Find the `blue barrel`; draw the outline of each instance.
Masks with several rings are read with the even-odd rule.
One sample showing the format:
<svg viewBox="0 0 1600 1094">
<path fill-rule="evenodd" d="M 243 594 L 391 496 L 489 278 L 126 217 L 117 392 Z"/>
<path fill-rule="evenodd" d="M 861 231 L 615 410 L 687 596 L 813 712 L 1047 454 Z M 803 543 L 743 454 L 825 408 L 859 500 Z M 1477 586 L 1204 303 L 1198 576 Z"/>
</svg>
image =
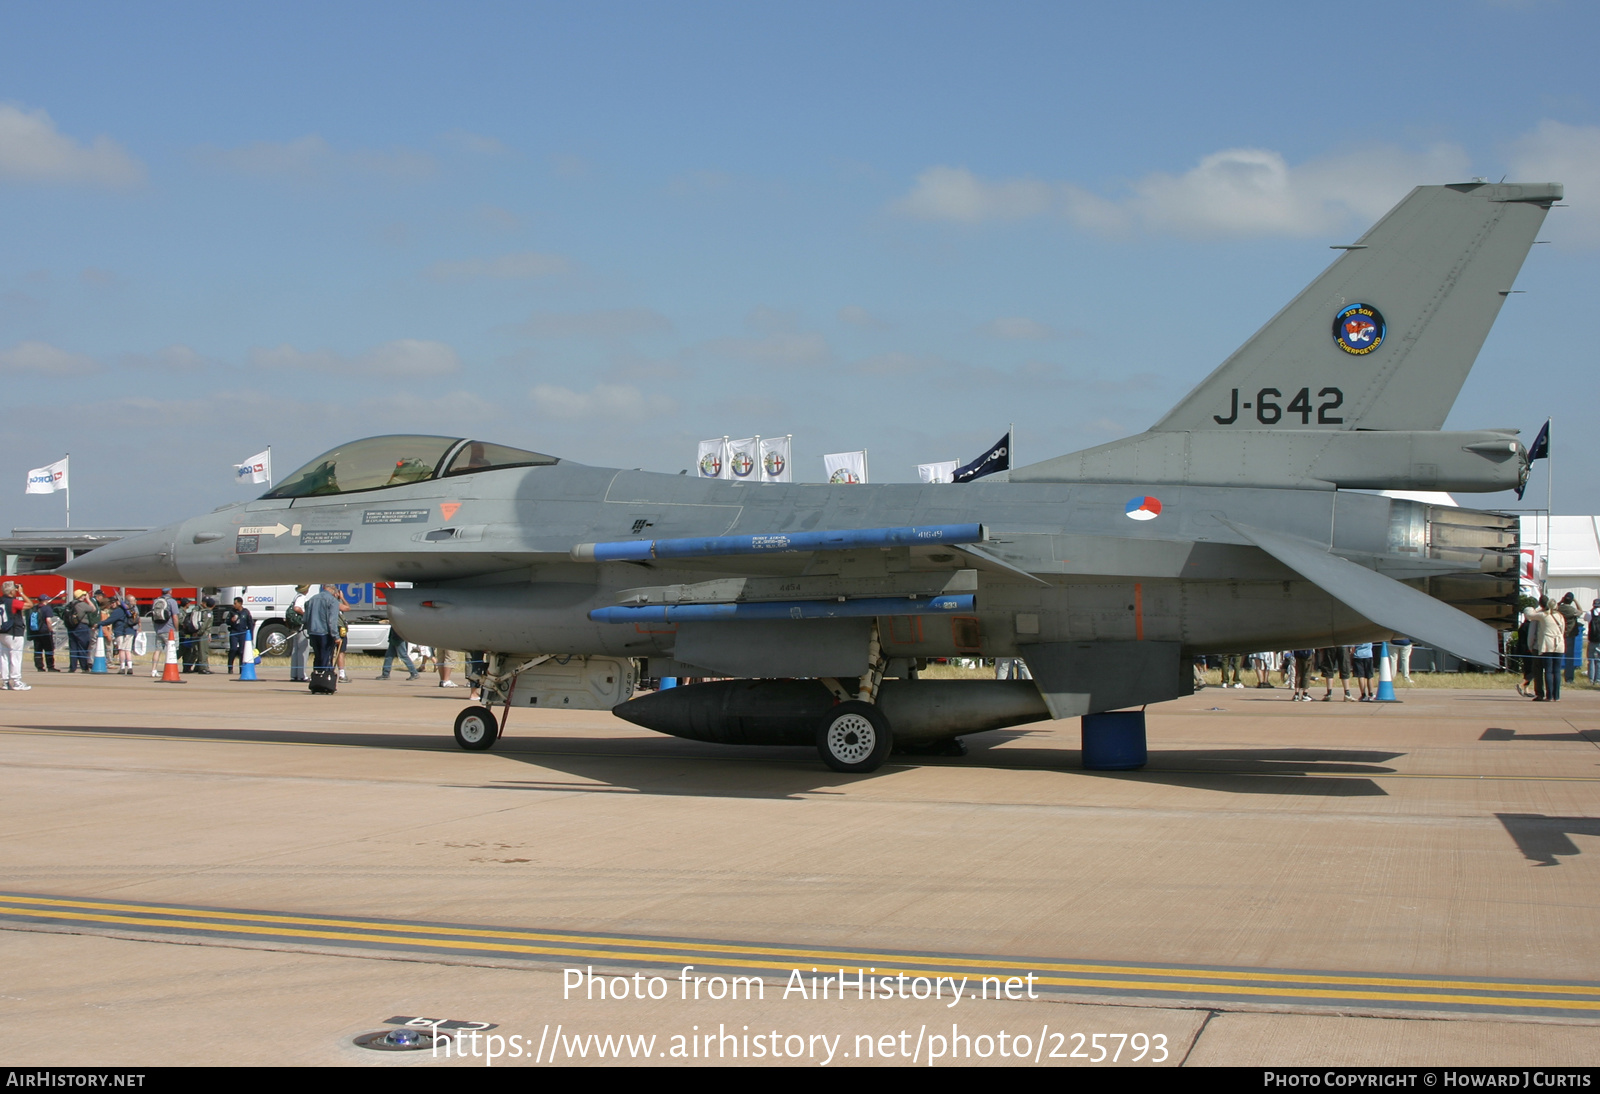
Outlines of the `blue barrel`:
<svg viewBox="0 0 1600 1094">
<path fill-rule="evenodd" d="M 666 690 L 677 686 L 677 678 L 665 677 L 660 679 L 659 686 L 659 690 Z"/>
<path fill-rule="evenodd" d="M 1082 766 L 1088 770 L 1129 770 L 1142 768 L 1148 760 L 1144 711 L 1119 711 L 1086 715 L 1081 717 L 1082 735 Z"/>
</svg>

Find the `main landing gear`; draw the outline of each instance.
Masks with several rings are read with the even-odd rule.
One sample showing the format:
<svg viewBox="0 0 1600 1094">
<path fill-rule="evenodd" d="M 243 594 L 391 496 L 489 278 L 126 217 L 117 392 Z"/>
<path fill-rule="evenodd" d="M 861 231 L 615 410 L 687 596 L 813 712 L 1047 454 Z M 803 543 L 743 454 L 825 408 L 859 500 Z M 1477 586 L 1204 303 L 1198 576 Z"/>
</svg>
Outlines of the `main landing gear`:
<svg viewBox="0 0 1600 1094">
<path fill-rule="evenodd" d="M 868 773 L 880 767 L 892 750 L 892 734 L 887 720 L 876 705 L 852 699 L 834 706 L 817 726 L 816 743 L 821 759 L 833 770 L 845 773 Z"/>
<path fill-rule="evenodd" d="M 853 698 L 839 680 L 830 678 L 822 681 L 840 701 L 827 712 L 818 724 L 815 741 L 820 757 L 829 768 L 844 773 L 869 773 L 879 768 L 889 756 L 893 746 L 893 734 L 887 719 L 875 703 L 887 665 L 882 655 L 878 626 L 874 619 L 870 634 L 867 672 L 857 681 L 857 693 Z"/>
</svg>

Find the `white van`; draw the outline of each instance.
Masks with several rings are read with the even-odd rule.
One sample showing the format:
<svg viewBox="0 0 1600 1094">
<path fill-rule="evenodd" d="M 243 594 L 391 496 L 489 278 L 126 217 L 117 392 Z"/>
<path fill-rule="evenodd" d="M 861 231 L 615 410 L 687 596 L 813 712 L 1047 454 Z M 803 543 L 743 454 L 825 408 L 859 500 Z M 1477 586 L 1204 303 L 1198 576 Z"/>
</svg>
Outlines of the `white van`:
<svg viewBox="0 0 1600 1094">
<path fill-rule="evenodd" d="M 287 652 L 289 639 L 295 629 L 286 624 L 285 615 L 297 595 L 293 585 L 225 587 L 205 591 L 216 598 L 219 608 L 230 606 L 235 598 L 241 598 L 257 625 L 254 640 L 257 651 L 267 656 L 282 656 Z M 349 633 L 346 650 L 384 653 L 389 640 L 390 626 L 387 620 L 386 588 L 409 587 L 409 583 L 336 584 L 351 609 L 346 615 Z M 321 587 L 314 585 L 309 588 L 314 593 Z"/>
</svg>

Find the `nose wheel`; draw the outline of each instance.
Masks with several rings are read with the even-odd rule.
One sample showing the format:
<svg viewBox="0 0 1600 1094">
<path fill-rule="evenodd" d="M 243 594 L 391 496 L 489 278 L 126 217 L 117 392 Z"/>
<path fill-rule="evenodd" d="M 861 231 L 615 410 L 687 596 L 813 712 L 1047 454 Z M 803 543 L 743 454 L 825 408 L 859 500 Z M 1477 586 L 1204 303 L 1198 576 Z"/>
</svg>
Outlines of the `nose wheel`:
<svg viewBox="0 0 1600 1094">
<path fill-rule="evenodd" d="M 819 723 L 816 738 L 817 748 L 825 764 L 835 771 L 846 773 L 867 773 L 879 768 L 891 752 L 892 734 L 887 720 L 876 706 L 855 699 L 834 705 Z"/>
<path fill-rule="evenodd" d="M 490 749 L 498 738 L 498 725 L 493 712 L 486 706 L 472 706 L 463 710 L 456 718 L 454 728 L 455 741 L 465 750 L 478 751 Z"/>
</svg>

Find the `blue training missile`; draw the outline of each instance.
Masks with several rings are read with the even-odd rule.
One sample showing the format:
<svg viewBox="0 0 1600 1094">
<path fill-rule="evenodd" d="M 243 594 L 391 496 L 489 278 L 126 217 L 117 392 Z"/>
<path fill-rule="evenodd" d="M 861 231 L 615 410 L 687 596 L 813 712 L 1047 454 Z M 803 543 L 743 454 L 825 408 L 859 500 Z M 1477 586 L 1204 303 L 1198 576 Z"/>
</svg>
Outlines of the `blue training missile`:
<svg viewBox="0 0 1600 1094">
<path fill-rule="evenodd" d="M 980 543 L 987 538 L 985 526 L 974 523 L 749 535 L 717 536 L 578 544 L 570 550 L 571 557 L 578 562 L 642 561 L 785 552 L 826 551 L 917 545 Z"/>
<path fill-rule="evenodd" d="M 975 611 L 975 596 L 970 593 L 919 598 L 866 598 L 850 600 L 822 600 L 774 602 L 632 606 L 615 606 L 596 609 L 587 613 L 592 621 L 612 623 L 796 619 L 830 619 L 862 617 L 948 614 Z"/>
</svg>

